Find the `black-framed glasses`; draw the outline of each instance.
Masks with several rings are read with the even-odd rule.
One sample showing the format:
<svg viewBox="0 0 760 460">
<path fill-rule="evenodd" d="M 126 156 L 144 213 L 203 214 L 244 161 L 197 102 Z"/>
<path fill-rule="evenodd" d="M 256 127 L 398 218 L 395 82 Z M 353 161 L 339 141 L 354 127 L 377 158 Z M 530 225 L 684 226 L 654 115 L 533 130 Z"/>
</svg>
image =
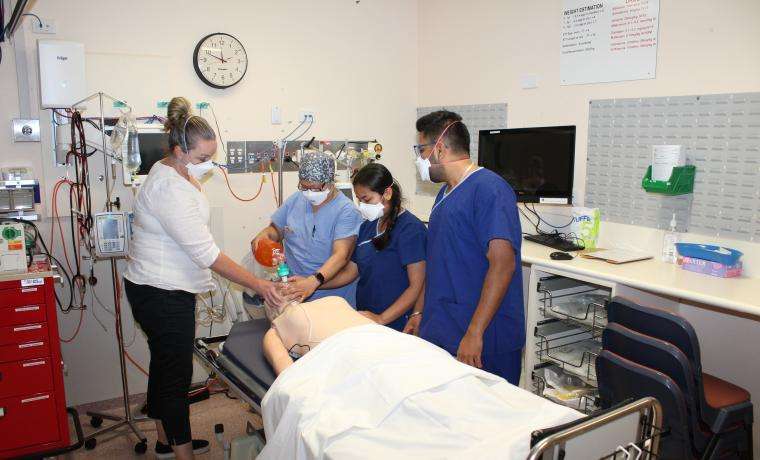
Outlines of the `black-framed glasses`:
<svg viewBox="0 0 760 460">
<path fill-rule="evenodd" d="M 422 152 L 423 152 L 425 147 L 435 145 L 432 143 L 425 143 L 423 144 L 417 144 L 413 145 L 413 150 L 416 156 L 421 156 Z"/>
<path fill-rule="evenodd" d="M 325 187 L 326 187 L 327 183 L 321 183 L 321 185 L 317 187 L 313 186 L 309 187 L 305 186 L 300 182 L 298 184 L 298 190 L 301 191 L 306 191 L 308 190 L 317 192 L 324 191 Z"/>
</svg>

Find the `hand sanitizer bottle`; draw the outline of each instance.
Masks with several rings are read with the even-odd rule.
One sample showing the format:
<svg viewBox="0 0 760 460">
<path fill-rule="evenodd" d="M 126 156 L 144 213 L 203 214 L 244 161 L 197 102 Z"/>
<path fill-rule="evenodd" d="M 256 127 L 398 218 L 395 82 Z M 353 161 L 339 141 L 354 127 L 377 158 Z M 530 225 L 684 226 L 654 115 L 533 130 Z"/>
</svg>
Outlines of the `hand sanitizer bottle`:
<svg viewBox="0 0 760 460">
<path fill-rule="evenodd" d="M 676 230 L 676 214 L 673 212 L 669 230 L 663 235 L 662 258 L 662 262 L 672 263 L 676 263 L 677 253 L 675 244 L 679 241 L 679 234 Z"/>
</svg>

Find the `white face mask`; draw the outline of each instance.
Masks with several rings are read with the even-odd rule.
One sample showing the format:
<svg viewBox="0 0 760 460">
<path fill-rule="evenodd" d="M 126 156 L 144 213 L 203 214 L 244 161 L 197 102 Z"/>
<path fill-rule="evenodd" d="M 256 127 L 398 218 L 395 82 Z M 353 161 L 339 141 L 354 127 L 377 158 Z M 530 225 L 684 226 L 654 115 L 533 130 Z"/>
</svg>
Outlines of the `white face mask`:
<svg viewBox="0 0 760 460">
<path fill-rule="evenodd" d="M 363 218 L 369 221 L 373 221 L 383 216 L 384 214 L 384 205 L 381 203 L 374 203 L 376 204 L 360 202 L 359 205 L 359 211 Z"/>
<path fill-rule="evenodd" d="M 318 206 L 324 202 L 327 198 L 331 190 L 318 191 L 306 190 L 302 192 L 303 196 L 314 206 Z"/>
<path fill-rule="evenodd" d="M 213 162 L 210 160 L 200 163 L 196 164 L 188 163 L 186 166 L 189 174 L 197 180 L 201 179 L 205 175 L 209 172 L 213 170 L 214 166 Z"/>
<path fill-rule="evenodd" d="M 421 178 L 423 181 L 432 182 L 430 176 L 430 169 L 431 163 L 429 159 L 424 159 L 419 155 L 415 160 L 415 164 L 417 168 Z"/>
</svg>

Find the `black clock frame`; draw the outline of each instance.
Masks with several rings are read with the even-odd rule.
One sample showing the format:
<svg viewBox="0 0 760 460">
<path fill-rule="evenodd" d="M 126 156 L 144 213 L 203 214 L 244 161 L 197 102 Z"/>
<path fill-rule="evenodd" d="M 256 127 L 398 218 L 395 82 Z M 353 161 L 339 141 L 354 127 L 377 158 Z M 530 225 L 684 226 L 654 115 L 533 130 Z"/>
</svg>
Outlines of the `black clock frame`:
<svg viewBox="0 0 760 460">
<path fill-rule="evenodd" d="M 248 61 L 247 52 L 241 41 L 234 36 L 233 35 L 221 32 L 215 32 L 207 35 L 200 39 L 193 52 L 193 65 L 198 78 L 205 84 L 216 89 L 226 89 L 234 86 L 241 82 L 247 73 Z M 246 65 L 242 75 L 235 83 L 226 86 L 218 85 L 207 80 L 200 69 L 198 62 L 198 55 L 202 44 L 210 37 L 218 35 L 222 35 L 230 37 L 240 43 L 246 55 Z"/>
</svg>

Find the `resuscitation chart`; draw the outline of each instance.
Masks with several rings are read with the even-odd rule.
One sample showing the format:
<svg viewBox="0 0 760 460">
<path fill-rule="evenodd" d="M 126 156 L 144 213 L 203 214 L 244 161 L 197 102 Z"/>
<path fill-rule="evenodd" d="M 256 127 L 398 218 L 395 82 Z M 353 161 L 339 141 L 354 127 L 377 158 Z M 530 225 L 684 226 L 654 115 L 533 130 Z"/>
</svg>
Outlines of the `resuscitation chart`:
<svg viewBox="0 0 760 460">
<path fill-rule="evenodd" d="M 564 0 L 561 21 L 560 46 L 560 77 L 562 85 L 596 83 L 655 78 L 658 36 L 659 0 Z"/>
</svg>

